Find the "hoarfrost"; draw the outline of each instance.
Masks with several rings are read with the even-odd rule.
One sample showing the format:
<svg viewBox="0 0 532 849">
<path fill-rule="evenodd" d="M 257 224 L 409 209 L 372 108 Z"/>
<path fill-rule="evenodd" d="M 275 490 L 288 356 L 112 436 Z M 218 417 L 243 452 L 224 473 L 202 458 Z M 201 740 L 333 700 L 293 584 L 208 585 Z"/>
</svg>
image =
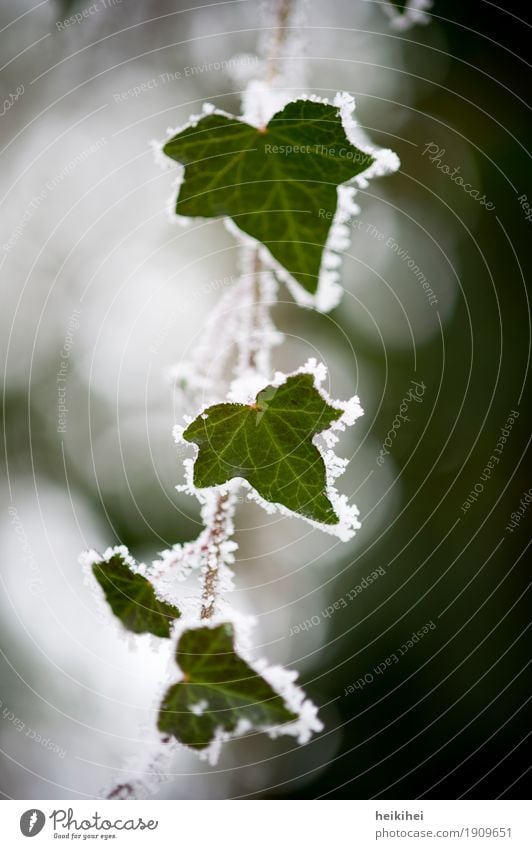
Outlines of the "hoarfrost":
<svg viewBox="0 0 532 849">
<path fill-rule="evenodd" d="M 114 780 L 110 780 L 102 789 L 101 794 L 102 798 L 127 799 L 146 799 L 158 792 L 162 786 L 172 780 L 174 776 L 171 770 L 172 761 L 178 749 L 177 742 L 170 738 L 163 738 L 151 725 L 145 724 L 139 729 L 140 745 L 135 754 L 125 760 Z"/>
<path fill-rule="evenodd" d="M 427 12 L 432 8 L 432 0 L 406 0 L 403 11 L 399 12 L 391 0 L 386 0 L 383 6 L 384 10 L 390 21 L 391 26 L 398 31 L 405 31 L 417 24 L 427 25 L 430 21 L 430 16 Z"/>
<path fill-rule="evenodd" d="M 189 706 L 190 712 L 197 716 L 201 716 L 208 708 L 208 702 L 205 700 L 201 700 L 201 701 Z"/>
</svg>

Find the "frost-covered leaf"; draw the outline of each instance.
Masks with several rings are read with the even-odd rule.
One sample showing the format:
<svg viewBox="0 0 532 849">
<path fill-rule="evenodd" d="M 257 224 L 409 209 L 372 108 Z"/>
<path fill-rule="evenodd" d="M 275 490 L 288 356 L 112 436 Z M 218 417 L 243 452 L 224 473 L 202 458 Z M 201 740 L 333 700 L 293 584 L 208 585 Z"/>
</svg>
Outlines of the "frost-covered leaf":
<svg viewBox="0 0 532 849">
<path fill-rule="evenodd" d="M 184 632 L 178 642 L 176 661 L 183 674 L 183 679 L 169 688 L 164 697 L 159 714 L 158 727 L 161 732 L 173 736 L 182 743 L 200 750 L 209 747 L 221 733 L 229 736 L 234 732 L 240 733 L 250 729 L 263 730 L 298 721 L 300 717 L 286 706 L 285 702 L 269 683 L 235 652 L 233 627 L 226 623 L 216 626 L 191 629 Z"/>
<path fill-rule="evenodd" d="M 272 385 L 265 387 L 251 404 L 222 403 L 209 407 L 188 426 L 182 435 L 185 440 L 196 444 L 199 450 L 194 465 L 194 485 L 200 489 L 220 485 L 236 477 L 244 478 L 267 501 L 279 504 L 316 522 L 332 526 L 340 521 L 327 494 L 327 474 L 323 457 L 313 440 L 316 435 L 326 430 L 343 415 L 343 410 L 330 405 L 315 387 L 313 376 L 308 373 L 298 373 L 288 377 L 280 386 Z"/>
<path fill-rule="evenodd" d="M 159 599 L 150 581 L 141 574 L 133 572 L 130 564 L 123 554 L 114 550 L 108 557 L 93 563 L 92 568 L 93 574 L 103 590 L 107 601 L 114 613 L 126 629 L 135 633 L 151 633 L 158 637 L 169 638 L 172 622 L 181 615 L 177 608 Z"/>
<path fill-rule="evenodd" d="M 176 212 L 181 216 L 230 217 L 238 228 L 263 244 L 279 264 L 309 293 L 316 294 L 323 253 L 338 202 L 337 187 L 369 168 L 375 162 L 372 156 L 354 146 L 347 137 L 338 107 L 326 103 L 297 99 L 275 114 L 266 127 L 258 128 L 227 115 L 214 113 L 205 116 L 173 137 L 163 148 L 167 155 L 185 166 L 184 181 L 177 199 Z"/>
</svg>

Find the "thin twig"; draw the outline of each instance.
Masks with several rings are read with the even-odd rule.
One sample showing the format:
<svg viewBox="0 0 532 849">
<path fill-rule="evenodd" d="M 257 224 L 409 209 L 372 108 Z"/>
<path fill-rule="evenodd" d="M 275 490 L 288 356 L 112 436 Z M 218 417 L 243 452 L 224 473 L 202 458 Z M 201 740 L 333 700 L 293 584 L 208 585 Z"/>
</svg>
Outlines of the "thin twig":
<svg viewBox="0 0 532 849">
<path fill-rule="evenodd" d="M 117 784 L 109 793 L 106 798 L 110 800 L 119 799 L 117 800 L 131 799 L 135 798 L 135 793 L 133 785 L 130 783 L 126 783 L 122 784 Z"/>
<path fill-rule="evenodd" d="M 263 269 L 263 265 L 258 248 L 254 249 L 253 260 L 251 274 L 251 278 L 248 282 L 249 304 L 248 312 L 249 318 L 247 326 L 247 348 L 245 351 L 245 357 L 241 357 L 240 366 L 241 371 L 256 370 L 258 365 L 257 360 L 257 353 L 260 347 L 262 307 L 262 285 L 261 276 Z"/>
<path fill-rule="evenodd" d="M 217 496 L 212 523 L 209 529 L 209 533 L 204 545 L 207 564 L 203 583 L 201 619 L 209 619 L 214 615 L 219 578 L 219 571 L 223 561 L 222 545 L 229 539 L 228 523 L 231 521 L 232 515 L 229 509 L 229 494 L 226 492 Z"/>
<path fill-rule="evenodd" d="M 275 0 L 276 9 L 275 14 L 275 31 L 272 39 L 271 54 L 269 58 L 266 73 L 266 80 L 270 81 L 279 75 L 280 51 L 286 39 L 286 26 L 290 15 L 292 4 L 291 0 Z"/>
<path fill-rule="evenodd" d="M 228 510 L 228 492 L 217 497 L 210 533 L 205 544 L 207 556 L 207 565 L 203 582 L 201 619 L 210 619 L 214 615 L 219 579 L 220 567 L 223 563 L 222 544 L 229 539 L 228 524 L 233 515 Z M 251 285 L 252 289 L 249 307 L 250 318 L 247 330 L 248 336 L 247 363 L 241 363 L 241 367 L 257 369 L 257 340 L 260 330 L 259 323 L 262 291 L 261 282 L 261 274 L 263 266 L 257 247 L 254 253 Z M 270 81 L 279 75 L 280 53 L 286 38 L 286 25 L 290 15 L 292 4 L 291 0 L 276 0 L 275 27 L 271 52 L 266 73 L 266 80 Z"/>
</svg>

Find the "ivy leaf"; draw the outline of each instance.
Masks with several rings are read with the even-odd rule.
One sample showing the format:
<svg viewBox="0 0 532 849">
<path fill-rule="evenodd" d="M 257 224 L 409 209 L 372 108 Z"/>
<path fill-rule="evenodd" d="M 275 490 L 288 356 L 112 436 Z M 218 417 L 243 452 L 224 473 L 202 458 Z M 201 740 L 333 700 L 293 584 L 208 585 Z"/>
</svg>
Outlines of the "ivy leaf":
<svg viewBox="0 0 532 849">
<path fill-rule="evenodd" d="M 218 729 L 227 733 L 250 728 L 262 730 L 298 720 L 299 716 L 288 709 L 282 698 L 267 681 L 236 654 L 234 647 L 234 633 L 231 624 L 223 624 L 213 628 L 205 627 L 185 631 L 178 642 L 176 660 L 184 676 L 183 680 L 169 688 L 164 697 L 159 713 L 158 728 L 163 733 L 172 735 L 182 743 L 200 750 L 208 747 L 214 740 Z"/>
<path fill-rule="evenodd" d="M 364 171 L 374 162 L 373 157 L 352 145 L 345 132 L 337 106 L 297 99 L 275 114 L 266 127 L 257 128 L 227 115 L 209 114 L 177 134 L 164 145 L 164 153 L 185 166 L 184 180 L 176 204 L 176 214 L 193 217 L 230 217 L 239 228 L 266 246 L 272 255 L 304 289 L 313 294 L 317 292 L 322 255 L 337 204 L 337 187 Z"/>
<path fill-rule="evenodd" d="M 313 437 L 331 426 L 344 412 L 340 409 L 330 406 L 314 386 L 313 376 L 308 373 L 299 373 L 288 377 L 284 383 L 277 387 L 271 385 L 259 392 L 254 403 L 249 405 L 230 403 L 217 404 L 208 408 L 187 427 L 183 434 L 184 440 L 197 444 L 199 451 L 194 466 L 194 483 L 199 489 L 220 485 L 235 477 L 245 478 L 265 500 L 279 504 L 314 521 L 332 525 L 340 521 L 327 495 L 327 480 L 325 464 L 322 455 L 312 441 Z"/>
<path fill-rule="evenodd" d="M 120 620 L 125 628 L 137 634 L 148 632 L 158 637 L 166 638 L 170 637 L 170 628 L 173 621 L 182 615 L 177 608 L 159 599 L 150 581 L 142 575 L 132 572 L 123 554 L 115 550 L 109 557 L 93 564 L 93 574 L 100 585 L 113 612 Z"/>
</svg>

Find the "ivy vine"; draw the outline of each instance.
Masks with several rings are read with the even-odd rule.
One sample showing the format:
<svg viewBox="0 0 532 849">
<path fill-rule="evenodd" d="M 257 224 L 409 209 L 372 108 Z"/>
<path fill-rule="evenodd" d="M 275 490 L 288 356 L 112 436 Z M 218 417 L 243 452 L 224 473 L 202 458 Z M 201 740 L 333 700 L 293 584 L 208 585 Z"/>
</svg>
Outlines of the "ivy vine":
<svg viewBox="0 0 532 849">
<path fill-rule="evenodd" d="M 272 3 L 271 38 L 262 79 L 251 83 L 244 97 L 244 114 L 237 118 L 208 106 L 161 146 L 164 157 L 177 165 L 181 182 L 175 200 L 175 214 L 189 218 L 222 218 L 240 245 L 240 276 L 206 323 L 203 340 L 189 362 L 174 375 L 185 408 L 193 413 L 175 429 L 175 440 L 190 450 L 185 462 L 186 482 L 179 487 L 199 501 L 204 528 L 197 540 L 174 546 L 149 565 L 136 563 L 123 545 L 99 554 L 91 550 L 81 557 L 88 574 L 124 630 L 175 642 L 174 680 L 162 697 L 157 723 L 162 747 L 176 740 L 214 761 L 223 742 L 250 731 L 293 735 L 301 744 L 323 728 L 316 708 L 294 682 L 295 674 L 253 659 L 239 634 L 240 620 L 226 599 L 231 590 L 237 545 L 233 538 L 236 506 L 242 492 L 266 509 L 298 517 L 348 541 L 359 527 L 357 510 L 335 486 L 347 463 L 334 450 L 341 432 L 363 412 L 356 396 L 343 402 L 329 398 L 323 387 L 327 370 L 315 361 L 295 365 L 292 374 L 272 373 L 270 350 L 282 340 L 269 315 L 279 286 L 286 285 L 297 302 L 323 311 L 333 307 L 341 295 L 339 272 L 342 252 L 349 246 L 349 220 L 358 210 L 354 195 L 372 177 L 394 172 L 399 164 L 395 154 L 374 148 L 353 120 L 354 99 L 342 92 L 330 101 L 310 96 L 292 100 L 285 95 L 283 47 L 294 23 L 295 7 L 287 0 Z M 200 588 L 194 597 L 182 597 L 183 580 L 197 573 Z M 140 793 L 133 781 L 109 792 L 111 799 Z M 217 350 L 216 364 L 204 353 L 215 345 Z"/>
</svg>

